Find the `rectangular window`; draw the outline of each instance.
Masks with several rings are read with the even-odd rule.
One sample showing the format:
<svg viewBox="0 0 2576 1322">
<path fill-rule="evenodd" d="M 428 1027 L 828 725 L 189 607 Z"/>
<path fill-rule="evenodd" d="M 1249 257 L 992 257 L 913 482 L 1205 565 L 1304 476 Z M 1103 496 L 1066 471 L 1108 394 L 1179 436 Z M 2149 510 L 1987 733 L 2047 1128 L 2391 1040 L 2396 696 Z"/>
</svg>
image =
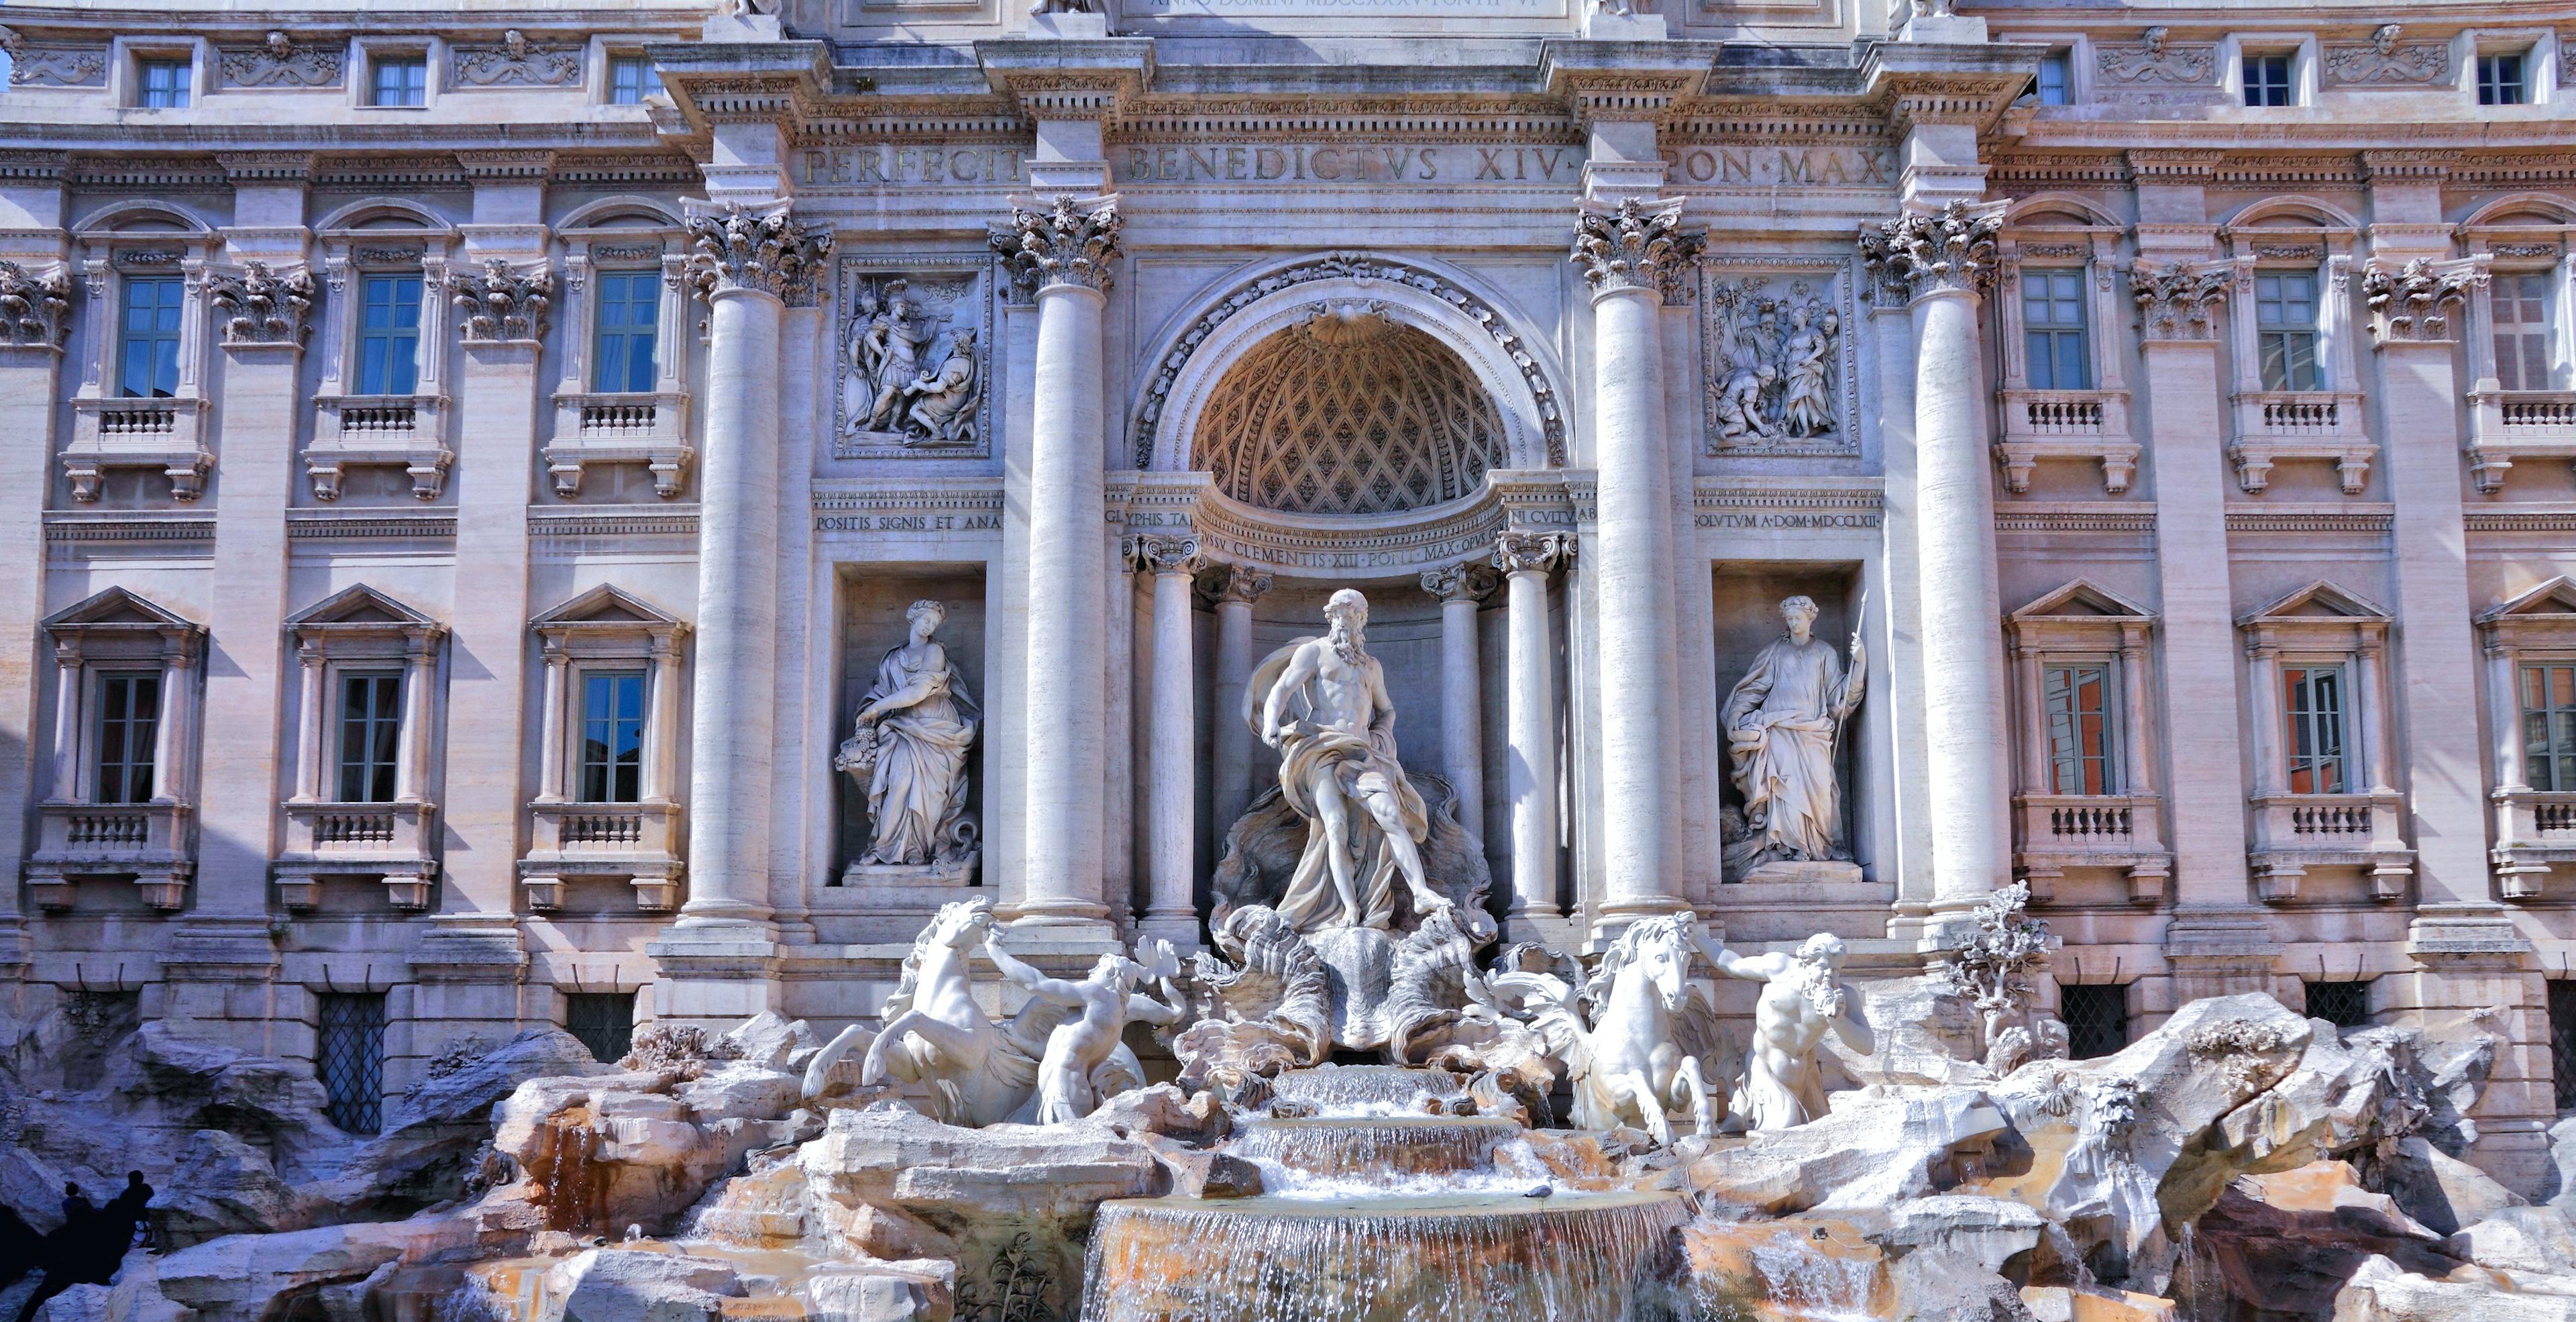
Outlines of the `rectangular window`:
<svg viewBox="0 0 2576 1322">
<path fill-rule="evenodd" d="M 2317 276 L 2312 272 L 2273 272 L 2256 274 L 2258 348 L 2264 389 L 2276 391 L 2304 391 L 2324 388 L 2317 355 L 2318 333 Z"/>
<path fill-rule="evenodd" d="M 2477 101 L 2482 105 L 2516 105 L 2528 103 L 2529 97 L 2525 52 L 2477 56 Z"/>
<path fill-rule="evenodd" d="M 420 107 L 425 105 L 427 62 L 424 54 L 376 56 L 371 63 L 371 78 L 369 86 L 369 105 L 381 107 Z"/>
<path fill-rule="evenodd" d="M 2552 1051 L 2555 1100 L 2556 1108 L 2562 1114 L 2576 1109 L 2576 979 L 2552 979 L 2547 982 L 2548 999 L 2547 1006 L 2550 1046 Z"/>
<path fill-rule="evenodd" d="M 357 393 L 364 395 L 409 395 L 416 391 L 422 282 L 418 275 L 371 275 L 364 278 L 358 349 Z"/>
<path fill-rule="evenodd" d="M 2061 1018 L 2068 1028 L 2070 1057 L 2081 1061 L 2115 1054 L 2128 1044 L 2125 984 L 2059 984 Z"/>
<path fill-rule="evenodd" d="M 2089 355 L 2086 350 L 2085 281 L 2082 269 L 2024 269 L 2020 276 L 2029 381 L 2034 389 L 2082 390 L 2091 388 Z"/>
<path fill-rule="evenodd" d="M 640 104 L 647 96 L 660 95 L 663 89 L 658 73 L 647 58 L 641 55 L 619 55 L 611 57 L 609 69 L 609 101 L 613 104 L 625 105 Z"/>
<path fill-rule="evenodd" d="M 347 803 L 385 803 L 395 799 L 402 676 L 399 672 L 368 672 L 342 675 L 337 801 Z"/>
<path fill-rule="evenodd" d="M 2368 999 L 2369 981 L 2308 981 L 2304 984 L 2308 1017 L 2326 1021 L 2341 1029 L 2365 1027 L 2369 1024 Z"/>
<path fill-rule="evenodd" d="M 2036 79 L 2036 96 L 2040 105 L 2066 105 L 2071 103 L 2071 58 L 2068 52 L 2057 49 L 2042 56 Z"/>
<path fill-rule="evenodd" d="M 137 105 L 144 108 L 186 108 L 190 105 L 192 64 L 188 59 L 145 59 L 137 63 Z"/>
<path fill-rule="evenodd" d="M 2551 390 L 2554 376 L 2551 350 L 2551 329 L 2547 313 L 2549 276 L 2541 273 L 2508 273 L 2495 276 L 2491 287 L 2490 302 L 2496 375 L 2501 388 L 2508 391 Z"/>
<path fill-rule="evenodd" d="M 641 672 L 588 672 L 583 676 L 580 760 L 580 801 L 629 803 L 640 801 L 640 775 L 642 767 L 645 675 Z"/>
<path fill-rule="evenodd" d="M 2051 792 L 2060 795 L 2113 795 L 2121 792 L 2115 777 L 2111 727 L 2108 712 L 2108 666 L 2092 665 L 2044 666 L 2042 674 L 2051 766 Z"/>
<path fill-rule="evenodd" d="M 648 392 L 653 389 L 660 285 L 659 272 L 601 272 L 597 279 L 598 303 L 595 333 L 594 390 L 606 392 Z"/>
<path fill-rule="evenodd" d="M 320 1014 L 316 1044 L 316 1068 L 327 1097 L 326 1113 L 333 1124 L 347 1133 L 369 1135 L 379 1132 L 383 1073 L 386 998 L 383 992 L 365 993 L 325 993 L 318 997 Z"/>
<path fill-rule="evenodd" d="M 139 804 L 151 801 L 155 788 L 155 756 L 161 681 L 161 672 L 111 672 L 98 676 L 94 802 L 102 804 Z"/>
<path fill-rule="evenodd" d="M 2339 794 L 2349 792 L 2345 761 L 2345 726 L 2343 669 L 2342 665 L 2284 667 L 2285 706 L 2288 729 L 2289 792 L 2293 794 Z"/>
<path fill-rule="evenodd" d="M 2285 54 L 2245 55 L 2242 62 L 2244 103 L 2250 107 L 2281 107 L 2293 104 L 2291 76 L 2292 72 L 2292 56 Z"/>
<path fill-rule="evenodd" d="M 609 993 L 572 993 L 567 995 L 566 1030 L 587 1047 L 597 1061 L 613 1065 L 631 1050 L 636 994 L 631 991 Z"/>
<path fill-rule="evenodd" d="M 2527 784 L 2535 790 L 2550 791 L 2576 790 L 2576 664 L 2544 664 L 2522 666 L 2522 712 Z"/>
<path fill-rule="evenodd" d="M 121 396 L 142 398 L 173 396 L 177 390 L 183 281 L 175 277 L 126 278 L 120 340 L 118 387 Z"/>
</svg>

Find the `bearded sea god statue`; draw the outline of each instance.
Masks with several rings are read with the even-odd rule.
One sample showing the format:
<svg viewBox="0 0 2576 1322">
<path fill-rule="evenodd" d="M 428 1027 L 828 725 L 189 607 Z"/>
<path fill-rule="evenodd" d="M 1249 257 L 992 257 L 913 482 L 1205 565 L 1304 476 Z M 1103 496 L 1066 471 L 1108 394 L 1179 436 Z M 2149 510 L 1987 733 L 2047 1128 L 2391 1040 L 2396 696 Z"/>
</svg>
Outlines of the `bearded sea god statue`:
<svg viewBox="0 0 2576 1322">
<path fill-rule="evenodd" d="M 1731 831 L 1725 858 L 1726 870 L 1739 879 L 1756 866 L 1772 862 L 1848 861 L 1835 756 L 1840 731 L 1863 697 L 1866 661 L 1859 632 L 1852 635 L 1849 669 L 1832 647 L 1811 635 L 1819 611 L 1812 598 L 1792 595 L 1779 605 L 1787 632 L 1763 648 L 1729 695 L 1722 714 L 1734 784 L 1743 799 L 1741 836 Z"/>
<path fill-rule="evenodd" d="M 1325 609 L 1330 631 L 1325 638 L 1298 640 L 1261 663 L 1246 691 L 1260 704 L 1252 717 L 1259 736 L 1281 752 L 1280 787 L 1286 802 L 1309 823 L 1305 849 L 1275 910 L 1298 931 L 1393 926 L 1398 881 L 1408 890 L 1416 919 L 1453 904 L 1427 885 L 1419 844 L 1431 834 L 1428 811 L 1397 760 L 1393 709 L 1380 664 L 1365 648 L 1366 599 L 1354 589 L 1335 591 Z"/>
<path fill-rule="evenodd" d="M 1756 1130 L 1785 1129 L 1826 1115 L 1829 1106 L 1815 1057 L 1827 1031 L 1835 1032 L 1852 1050 L 1866 1055 L 1874 1050 L 1874 1036 L 1862 1014 L 1859 994 L 1841 980 L 1844 944 L 1830 933 L 1808 937 L 1797 952 L 1739 956 L 1704 938 L 1701 946 L 1712 964 L 1726 977 L 1765 983 L 1755 1006 L 1753 1035 L 1730 1108 L 1746 1127 Z"/>
<path fill-rule="evenodd" d="M 862 865 L 956 865 L 973 854 L 974 830 L 964 817 L 967 800 L 967 758 L 978 729 L 977 711 L 954 664 L 933 636 L 947 614 L 941 602 L 923 599 L 908 607 L 909 641 L 886 652 L 856 718 L 854 733 L 840 748 L 833 765 L 853 776 L 866 793 L 872 833 Z"/>
</svg>

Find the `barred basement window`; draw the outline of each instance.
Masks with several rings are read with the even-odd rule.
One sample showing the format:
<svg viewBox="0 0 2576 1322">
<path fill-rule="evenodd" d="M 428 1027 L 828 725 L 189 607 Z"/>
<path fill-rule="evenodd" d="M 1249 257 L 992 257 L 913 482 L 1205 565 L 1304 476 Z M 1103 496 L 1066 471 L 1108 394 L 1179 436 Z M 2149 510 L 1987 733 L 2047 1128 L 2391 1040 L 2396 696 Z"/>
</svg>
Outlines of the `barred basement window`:
<svg viewBox="0 0 2576 1322">
<path fill-rule="evenodd" d="M 636 993 L 629 991 L 610 993 L 572 993 L 567 995 L 566 1027 L 568 1032 L 582 1042 L 601 1063 L 614 1063 L 624 1057 L 631 1048 Z"/>
<path fill-rule="evenodd" d="M 2061 1001 L 2060 1016 L 2068 1028 L 2070 1057 L 2080 1060 L 2112 1055 L 2128 1044 L 2125 996 L 2126 984 L 2061 984 L 2059 989 Z"/>
<path fill-rule="evenodd" d="M 384 1057 L 385 993 L 327 993 L 321 996 L 316 1068 L 327 1095 L 327 1113 L 333 1124 L 348 1133 L 372 1135 L 379 1132 Z"/>
<path fill-rule="evenodd" d="M 2553 1058 L 2554 1089 L 2556 1109 L 2562 1113 L 2576 1109 L 2576 980 L 2553 979 L 2548 981 L 2548 1009 L 2550 1042 Z"/>
<path fill-rule="evenodd" d="M 2327 1021 L 2342 1030 L 2369 1026 L 2368 997 L 2369 981 L 2309 981 L 2304 984 L 2308 1017 Z"/>
</svg>

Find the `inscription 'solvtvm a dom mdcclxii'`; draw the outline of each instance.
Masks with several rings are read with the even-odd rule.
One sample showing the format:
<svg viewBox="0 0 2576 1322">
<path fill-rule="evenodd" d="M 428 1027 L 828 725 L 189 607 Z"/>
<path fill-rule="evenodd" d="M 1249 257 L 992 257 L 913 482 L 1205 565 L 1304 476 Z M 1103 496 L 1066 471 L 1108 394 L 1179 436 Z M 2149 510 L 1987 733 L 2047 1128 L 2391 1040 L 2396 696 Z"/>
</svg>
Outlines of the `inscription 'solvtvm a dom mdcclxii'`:
<svg viewBox="0 0 2576 1322">
<path fill-rule="evenodd" d="M 874 1022 L 943 905 L 983 898 L 1013 985 L 1054 989 L 1152 937 L 1188 953 L 1245 897 L 1355 969 L 1421 923 L 1461 942 L 1733 953 L 1709 994 L 1732 1026 L 1820 930 L 1853 987 L 1924 972 L 1992 893 L 2018 880 L 2061 938 L 2035 991 L 2088 1056 L 2149 1032 L 2193 998 L 2253 990 L 2340 1020 L 2398 1025 L 2488 1006 L 2505 1037 L 2467 1159 L 2536 1192 L 2575 1066 L 2576 843 L 2576 2 L 2131 7 L 2105 0 L 1090 0 L 565 0 L 552 4 L 109 7 L 35 0 L 0 18 L 0 861 L 0 1007 L 24 1019 L 105 991 L 179 1032 L 311 1067 L 343 1014 L 382 1016 L 359 1086 L 393 1098 L 457 1045 L 563 1023 L 610 1043 L 638 1023 Z M 1047 1108 L 1094 1087 L 1071 1055 L 1048 1067 Z M 1814 1090 L 1785 1063 L 1766 1106 L 1803 1116 Z"/>
</svg>

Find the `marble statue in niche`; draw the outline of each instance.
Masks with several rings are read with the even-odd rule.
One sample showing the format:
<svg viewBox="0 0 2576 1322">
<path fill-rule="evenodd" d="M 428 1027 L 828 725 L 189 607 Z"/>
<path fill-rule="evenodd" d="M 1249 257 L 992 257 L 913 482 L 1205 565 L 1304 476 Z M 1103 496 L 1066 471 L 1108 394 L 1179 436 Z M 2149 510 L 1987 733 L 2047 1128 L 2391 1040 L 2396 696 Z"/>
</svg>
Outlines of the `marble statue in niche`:
<svg viewBox="0 0 2576 1322">
<path fill-rule="evenodd" d="M 1708 380 L 1711 453 L 1843 441 L 1837 395 L 1842 387 L 1840 362 L 1842 319 L 1828 299 L 1814 293 L 1806 280 L 1791 281 L 1784 294 L 1771 292 L 1764 277 L 1749 276 L 1711 291 L 1707 323 L 1713 361 Z"/>
<path fill-rule="evenodd" d="M 1429 836 L 1428 810 L 1398 762 L 1393 730 L 1395 714 L 1380 664 L 1365 648 L 1366 599 L 1356 590 L 1341 589 L 1327 603 L 1328 636 L 1300 640 L 1274 653 L 1257 668 L 1247 691 L 1261 695 L 1256 728 L 1262 740 L 1281 752 L 1280 787 L 1284 798 L 1308 823 L 1307 844 L 1277 911 L 1298 930 L 1392 926 L 1398 881 L 1408 890 L 1417 919 L 1453 904 L 1427 884 L 1418 844 Z"/>
<path fill-rule="evenodd" d="M 977 828 L 966 815 L 968 795 L 967 761 L 981 717 L 956 668 L 934 635 L 947 616 L 943 603 L 921 599 L 907 609 L 908 641 L 886 653 L 858 712 L 852 736 L 841 745 L 833 765 L 852 776 L 866 796 L 871 836 L 859 864 L 972 870 Z"/>
<path fill-rule="evenodd" d="M 1851 638 L 1849 662 L 1811 632 L 1820 611 L 1812 599 L 1798 594 L 1779 603 L 1786 633 L 1765 646 L 1730 691 L 1722 712 L 1733 783 L 1742 799 L 1739 819 L 1726 822 L 1725 870 L 1738 880 L 1765 863 L 1849 862 L 1835 756 L 1841 730 L 1863 697 L 1867 657 L 1857 629 Z"/>
<path fill-rule="evenodd" d="M 921 451 L 971 447 L 980 441 L 983 365 L 979 350 L 978 282 L 971 276 L 912 278 L 897 276 L 860 281 L 852 295 L 852 313 L 844 334 L 840 437 L 844 458 L 874 447 L 894 451 Z"/>
</svg>

